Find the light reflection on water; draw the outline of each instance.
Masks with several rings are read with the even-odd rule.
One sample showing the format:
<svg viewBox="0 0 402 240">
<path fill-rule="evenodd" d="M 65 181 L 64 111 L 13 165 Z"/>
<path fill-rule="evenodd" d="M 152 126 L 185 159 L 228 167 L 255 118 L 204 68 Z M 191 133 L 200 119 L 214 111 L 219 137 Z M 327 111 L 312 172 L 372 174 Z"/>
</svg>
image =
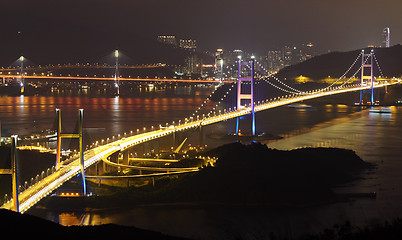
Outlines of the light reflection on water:
<svg viewBox="0 0 402 240">
<path fill-rule="evenodd" d="M 27 135 L 47 129 L 55 129 L 55 109 L 60 108 L 62 112 L 62 120 L 63 130 L 72 131 L 76 125 L 78 109 L 84 108 L 84 128 L 91 129 L 105 129 L 101 132 L 91 131 L 92 140 L 98 140 L 140 128 L 163 125 L 174 120 L 183 119 L 188 116 L 203 102 L 205 98 L 213 89 L 210 87 L 185 87 L 187 88 L 180 87 L 171 93 L 167 93 L 163 92 L 152 97 L 140 95 L 131 97 L 109 97 L 105 96 L 87 97 L 82 95 L 74 96 L 65 95 L 47 96 L 0 96 L 0 118 L 2 122 L 2 135 L 7 136 L 15 134 L 20 135 Z"/>
</svg>

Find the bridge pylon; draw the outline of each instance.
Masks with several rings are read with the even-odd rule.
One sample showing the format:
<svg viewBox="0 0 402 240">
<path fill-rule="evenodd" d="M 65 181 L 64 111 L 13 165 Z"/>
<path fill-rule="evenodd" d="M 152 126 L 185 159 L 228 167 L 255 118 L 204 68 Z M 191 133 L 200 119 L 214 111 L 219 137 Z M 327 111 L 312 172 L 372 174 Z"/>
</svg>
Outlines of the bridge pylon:
<svg viewBox="0 0 402 240">
<path fill-rule="evenodd" d="M 374 51 L 372 50 L 367 55 L 362 49 L 362 55 L 361 76 L 361 86 L 371 86 L 371 88 L 367 90 L 364 90 L 360 91 L 360 103 L 361 105 L 365 105 L 363 95 L 365 93 L 370 94 L 370 105 L 374 105 L 374 86 L 373 79 L 374 81 L 373 68 L 373 57 Z"/>
<path fill-rule="evenodd" d="M 114 52 L 115 60 L 115 72 L 114 81 L 114 85 L 116 89 L 116 94 L 119 95 L 119 86 L 120 88 L 119 83 L 119 51 L 117 48 Z"/>
<path fill-rule="evenodd" d="M 17 168 L 18 170 L 17 163 L 17 142 L 18 136 L 14 134 L 11 138 L 12 145 L 11 148 L 11 169 L 0 169 L 0 175 L 3 174 L 11 174 L 12 176 L 12 194 L 13 206 L 13 210 L 17 212 L 20 212 L 19 203 L 19 192 L 18 185 Z"/>
<path fill-rule="evenodd" d="M 24 92 L 24 78 L 23 67 L 24 67 L 23 63 L 25 59 L 24 56 L 22 56 L 19 58 L 20 64 L 20 72 L 19 76 L 20 86 L 20 93 L 23 94 Z"/>
<path fill-rule="evenodd" d="M 250 62 L 246 62 L 242 61 L 241 55 L 238 58 L 238 70 L 237 93 L 237 110 L 247 107 L 248 104 L 251 108 L 252 122 L 251 131 L 252 135 L 255 135 L 255 122 L 254 99 L 254 65 L 255 61 L 252 55 Z M 240 117 L 237 117 L 236 128 L 236 134 L 238 135 L 240 130 L 239 127 Z M 243 66 L 246 66 L 249 70 L 243 71 Z M 250 74 L 243 75 L 249 71 Z"/>
<path fill-rule="evenodd" d="M 85 169 L 84 164 L 84 158 L 83 137 L 83 109 L 79 109 L 78 124 L 78 133 L 62 133 L 61 130 L 61 111 L 60 109 L 56 109 L 57 121 L 57 133 L 56 131 L 57 137 L 56 158 L 56 170 L 59 170 L 61 166 L 60 160 L 61 148 L 61 142 L 62 138 L 78 138 L 79 140 L 79 158 L 81 169 L 82 184 L 83 190 L 83 195 L 86 195 Z"/>
</svg>

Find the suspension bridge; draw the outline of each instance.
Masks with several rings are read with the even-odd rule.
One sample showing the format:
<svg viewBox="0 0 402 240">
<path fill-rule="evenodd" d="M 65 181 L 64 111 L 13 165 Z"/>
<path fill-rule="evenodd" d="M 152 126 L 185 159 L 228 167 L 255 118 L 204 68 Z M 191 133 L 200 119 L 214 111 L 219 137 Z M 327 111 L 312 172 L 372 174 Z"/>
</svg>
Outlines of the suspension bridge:
<svg viewBox="0 0 402 240">
<path fill-rule="evenodd" d="M 62 134 L 58 132 L 59 137 L 74 137 L 81 138 L 80 142 L 81 150 L 79 155 L 63 163 L 58 162 L 54 172 L 18 194 L 18 184 L 13 182 L 14 198 L 4 204 L 2 208 L 11 209 L 21 212 L 25 212 L 43 198 L 51 193 L 65 182 L 81 173 L 84 194 L 85 190 L 85 169 L 98 162 L 106 159 L 114 153 L 123 151 L 137 145 L 178 132 L 205 126 L 224 121 L 237 118 L 236 132 L 238 133 L 240 116 L 251 115 L 253 119 L 251 129 L 252 134 L 255 134 L 255 113 L 269 109 L 317 98 L 357 91 L 361 92 L 360 104 L 365 104 L 363 94 L 370 95 L 368 103 L 374 106 L 374 89 L 401 84 L 401 79 L 394 79 L 383 81 L 375 81 L 373 74 L 374 63 L 378 63 L 373 51 L 367 54 L 363 50 L 347 71 L 338 80 L 326 87 L 309 91 L 302 91 L 290 86 L 265 70 L 254 58 L 246 62 L 239 57 L 238 62 L 238 83 L 233 83 L 222 99 L 227 96 L 237 84 L 237 99 L 235 107 L 211 112 L 200 117 L 197 113 L 207 101 L 211 99 L 212 93 L 196 111 L 189 117 L 178 123 L 164 126 L 157 129 L 124 138 L 84 151 L 82 147 L 82 132 L 75 134 Z M 286 93 L 282 96 L 258 101 L 254 98 L 254 85 L 256 81 L 264 82 Z M 363 59 L 361 65 L 349 78 L 345 78 L 359 59 Z M 355 81 L 356 75 L 360 72 L 360 82 Z M 257 73 L 256 69 L 258 65 L 263 74 Z M 82 112 L 80 111 L 80 124 L 82 128 Z M 2 171 L 9 174 L 16 171 L 7 171 Z M 187 169 L 192 172 L 197 169 Z M 369 69 L 370 76 L 365 69 Z M 170 169 L 177 172 L 177 169 Z"/>
<path fill-rule="evenodd" d="M 30 66 L 28 67 L 24 66 L 26 59 L 23 55 L 17 61 L 20 66 L 13 68 L 0 68 L 0 77 L 4 82 L 8 79 L 16 79 L 19 81 L 22 94 L 24 92 L 25 80 L 39 80 L 46 81 L 50 80 L 59 81 L 67 80 L 82 81 L 113 81 L 117 96 L 119 95 L 120 85 L 120 81 L 125 82 L 144 82 L 189 83 L 216 83 L 216 81 L 211 79 L 184 79 L 160 77 L 156 76 L 150 77 L 133 77 L 129 75 L 123 78 L 120 74 L 120 70 L 135 69 L 149 69 L 162 68 L 166 67 L 166 64 L 160 63 L 155 64 L 131 65 L 123 65 L 119 64 L 120 55 L 120 51 L 116 49 L 113 53 L 113 56 L 115 60 L 115 64 L 112 66 L 105 64 L 64 64 L 60 64 L 34 67 Z M 113 76 L 107 76 L 104 74 L 81 74 L 69 72 L 62 74 L 53 74 L 54 71 L 79 70 L 103 70 L 114 69 L 114 73 Z M 224 83 L 233 82 L 231 81 L 224 81 Z"/>
</svg>

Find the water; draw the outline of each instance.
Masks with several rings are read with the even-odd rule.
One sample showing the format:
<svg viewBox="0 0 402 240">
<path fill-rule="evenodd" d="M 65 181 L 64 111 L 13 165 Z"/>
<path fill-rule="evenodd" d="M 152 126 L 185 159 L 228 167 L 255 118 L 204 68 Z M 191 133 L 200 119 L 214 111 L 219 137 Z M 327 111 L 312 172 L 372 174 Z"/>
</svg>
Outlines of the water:
<svg viewBox="0 0 402 240">
<path fill-rule="evenodd" d="M 131 97 L 115 97 L 96 92 L 91 94 L 84 91 L 79 94 L 75 94 L 71 91 L 56 92 L 48 95 L 34 96 L 0 96 L 0 116 L 3 131 L 2 136 L 9 136 L 13 134 L 28 135 L 48 129 L 55 129 L 55 108 L 61 109 L 62 115 L 62 131 L 67 132 L 73 132 L 78 118 L 78 109 L 84 109 L 84 130 L 88 132 L 90 139 L 85 139 L 87 144 L 103 139 L 121 134 L 137 133 L 137 129 L 142 133 L 144 126 L 149 130 L 152 126 L 159 128 L 160 123 L 163 127 L 172 121 L 186 118 L 203 103 L 207 95 L 213 91 L 214 86 L 198 87 L 192 85 L 188 86 L 144 87 L 133 93 Z M 68 147 L 68 144 L 63 146 Z"/>
<path fill-rule="evenodd" d="M 377 192 L 377 199 L 361 198 L 351 202 L 330 204 L 298 209 L 280 209 L 183 206 L 179 205 L 167 206 L 134 206 L 130 209 L 116 209 L 99 212 L 60 213 L 45 211 L 37 211 L 40 216 L 60 223 L 64 225 L 79 224 L 86 225 L 112 223 L 135 226 L 174 235 L 202 239 L 217 239 L 241 237 L 251 239 L 258 239 L 272 232 L 289 237 L 296 236 L 304 232 L 313 232 L 349 220 L 353 224 L 361 226 L 402 216 L 402 189 L 399 184 L 402 180 L 402 157 L 402 107 L 392 107 L 392 114 L 378 114 L 350 106 L 335 104 L 324 104 L 319 101 L 308 102 L 313 107 L 304 109 L 297 109 L 285 107 L 270 110 L 257 114 L 257 125 L 259 130 L 278 135 L 284 135 L 284 139 L 274 142 L 266 142 L 270 148 L 291 149 L 308 146 L 317 147 L 340 147 L 354 150 L 365 161 L 377 164 L 377 169 L 373 172 L 365 172 L 359 180 L 335 190 L 339 192 Z M 86 128 L 106 130 L 92 133 L 94 137 L 109 137 L 133 129 L 152 126 L 186 117 L 196 109 L 213 89 L 209 88 L 187 87 L 182 86 L 172 90 L 170 94 L 165 90 L 151 98 L 147 94 L 124 98 L 76 96 L 63 96 L 63 94 L 52 96 L 10 97 L 0 97 L 0 108 L 3 131 L 14 134 L 28 134 L 34 128 L 47 128 L 53 124 L 56 106 L 63 110 L 63 120 L 70 129 L 74 125 L 77 108 L 85 108 Z M 207 127 L 206 133 L 233 131 L 234 124 L 233 120 Z M 225 142 L 206 138 L 205 142 L 213 147 Z M 246 119 L 241 122 L 244 129 L 248 128 Z"/>
</svg>

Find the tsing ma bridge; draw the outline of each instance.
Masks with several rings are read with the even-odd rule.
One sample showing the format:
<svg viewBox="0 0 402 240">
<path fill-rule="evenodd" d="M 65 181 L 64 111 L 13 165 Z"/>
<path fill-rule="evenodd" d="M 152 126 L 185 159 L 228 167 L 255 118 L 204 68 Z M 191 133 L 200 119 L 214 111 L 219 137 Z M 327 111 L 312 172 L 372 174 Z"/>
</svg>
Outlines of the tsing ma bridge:
<svg viewBox="0 0 402 240">
<path fill-rule="evenodd" d="M 11 209 L 21 212 L 25 212 L 43 198 L 51 193 L 65 182 L 77 175 L 81 174 L 83 182 L 83 191 L 86 192 L 85 181 L 85 168 L 86 168 L 106 158 L 114 153 L 127 149 L 136 145 L 169 135 L 179 131 L 183 131 L 224 121 L 235 118 L 237 118 L 237 124 L 236 131 L 239 132 L 239 120 L 241 116 L 252 114 L 252 134 L 255 134 L 255 128 L 254 113 L 302 101 L 328 96 L 357 91 L 361 92 L 360 104 L 364 101 L 362 97 L 365 94 L 371 95 L 369 99 L 369 104 L 374 104 L 374 100 L 373 96 L 375 88 L 381 88 L 402 83 L 400 79 L 378 82 L 374 81 L 373 70 L 370 76 L 365 75 L 364 68 L 373 68 L 373 64 L 375 57 L 373 51 L 366 55 L 363 51 L 356 59 L 352 65 L 339 80 L 344 78 L 360 58 L 362 59 L 362 63 L 360 67 L 349 79 L 338 85 L 332 84 L 324 88 L 307 92 L 301 91 L 287 85 L 272 75 L 260 76 L 255 76 L 255 63 L 264 70 L 260 64 L 252 58 L 251 60 L 246 62 L 239 58 L 238 63 L 239 66 L 237 88 L 237 106 L 232 109 L 228 109 L 210 114 L 201 118 L 192 116 L 181 122 L 147 132 L 124 138 L 115 141 L 104 145 L 93 148 L 84 152 L 81 147 L 80 155 L 67 162 L 56 166 L 56 171 L 19 194 L 17 187 L 13 187 L 15 197 L 11 200 L 3 205 L 2 208 Z M 269 84 L 288 93 L 287 95 L 267 100 L 259 101 L 255 102 L 253 86 L 255 80 L 263 80 Z M 82 131 L 78 134 L 64 134 L 64 137 L 81 137 L 80 144 L 82 147 Z M 361 72 L 361 79 L 359 83 L 349 83 L 355 77 L 358 72 Z M 270 77 L 280 82 L 283 86 L 279 86 L 270 81 Z M 82 122 L 82 111 L 80 111 L 80 118 Z M 245 92 L 244 86 L 250 90 Z M 14 171 L 3 171 L 6 173 L 10 173 Z M 59 136 L 63 138 L 63 134 L 59 133 Z M 14 182 L 14 186 L 18 185 Z"/>
</svg>

